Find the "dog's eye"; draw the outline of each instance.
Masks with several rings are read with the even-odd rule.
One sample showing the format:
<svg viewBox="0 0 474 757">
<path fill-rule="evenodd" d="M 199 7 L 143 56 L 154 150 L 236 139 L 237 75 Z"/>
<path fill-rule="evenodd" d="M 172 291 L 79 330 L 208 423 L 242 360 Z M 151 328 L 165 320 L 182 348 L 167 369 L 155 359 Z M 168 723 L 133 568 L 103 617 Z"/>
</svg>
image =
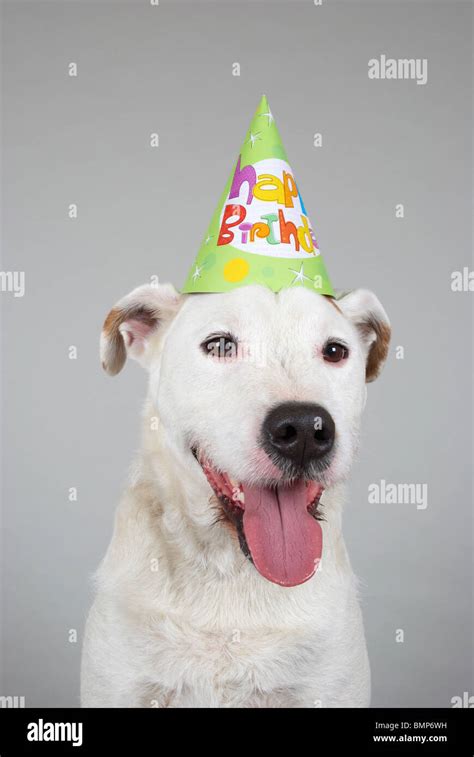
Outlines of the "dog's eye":
<svg viewBox="0 0 474 757">
<path fill-rule="evenodd" d="M 338 342 L 332 341 L 327 342 L 323 349 L 323 356 L 325 361 L 335 363 L 339 362 L 347 358 L 349 354 L 348 348 L 344 345 Z"/>
<path fill-rule="evenodd" d="M 206 355 L 221 359 L 230 359 L 236 357 L 238 348 L 238 342 L 233 336 L 229 334 L 223 335 L 216 335 L 208 337 L 201 345 L 201 348 Z"/>
</svg>

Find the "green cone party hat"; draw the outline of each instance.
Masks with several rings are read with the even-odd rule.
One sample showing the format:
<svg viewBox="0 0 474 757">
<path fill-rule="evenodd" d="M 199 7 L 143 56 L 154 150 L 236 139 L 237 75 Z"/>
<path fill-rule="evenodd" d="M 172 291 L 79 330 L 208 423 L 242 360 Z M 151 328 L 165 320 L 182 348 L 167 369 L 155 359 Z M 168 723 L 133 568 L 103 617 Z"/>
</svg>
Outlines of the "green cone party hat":
<svg viewBox="0 0 474 757">
<path fill-rule="evenodd" d="M 205 237 L 182 291 L 188 293 L 225 292 L 237 287 L 253 284 L 265 285 L 277 293 L 282 287 L 305 286 L 320 294 L 333 295 L 333 290 L 320 254 L 317 240 L 291 169 L 267 99 L 263 96 L 251 123 L 235 166 L 216 209 Z"/>
</svg>

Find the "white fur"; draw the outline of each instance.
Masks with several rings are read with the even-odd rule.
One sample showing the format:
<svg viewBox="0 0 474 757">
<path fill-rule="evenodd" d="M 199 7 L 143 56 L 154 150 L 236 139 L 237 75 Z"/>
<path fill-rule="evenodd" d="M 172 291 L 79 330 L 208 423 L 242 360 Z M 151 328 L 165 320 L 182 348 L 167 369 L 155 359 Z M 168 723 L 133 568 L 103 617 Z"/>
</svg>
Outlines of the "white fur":
<svg viewBox="0 0 474 757">
<path fill-rule="evenodd" d="M 134 465 L 129 487 L 118 508 L 112 542 L 96 576 L 97 595 L 87 623 L 82 664 L 82 706 L 171 707 L 292 707 L 369 706 L 370 675 L 356 585 L 340 529 L 345 480 L 357 445 L 360 417 L 366 400 L 365 365 L 373 336 L 361 336 L 357 323 L 368 311 L 386 322 L 386 315 L 374 295 L 367 292 L 354 292 L 334 303 L 301 287 L 275 294 L 261 287 L 243 287 L 224 294 L 178 296 L 167 287 L 143 287 L 131 293 L 117 308 L 143 302 L 160 314 L 158 327 L 136 341 L 127 322 L 120 326 L 128 351 L 150 371 L 149 390 L 143 414 L 143 445 Z M 238 481 L 259 482 L 270 480 L 276 471 L 257 446 L 259 427 L 269 407 L 288 400 L 311 401 L 324 406 L 336 421 L 336 454 L 323 482 L 323 560 L 312 580 L 291 589 L 266 581 L 243 555 L 230 526 L 217 522 L 213 492 L 189 447 L 198 443 L 212 461 Z M 238 336 L 247 354 L 228 363 L 204 355 L 199 344 L 215 331 L 229 331 Z M 326 364 L 320 352 L 328 337 L 344 339 L 350 346 L 350 357 L 341 364 Z M 102 342 L 102 354 L 107 363 L 111 347 L 106 335 Z"/>
</svg>

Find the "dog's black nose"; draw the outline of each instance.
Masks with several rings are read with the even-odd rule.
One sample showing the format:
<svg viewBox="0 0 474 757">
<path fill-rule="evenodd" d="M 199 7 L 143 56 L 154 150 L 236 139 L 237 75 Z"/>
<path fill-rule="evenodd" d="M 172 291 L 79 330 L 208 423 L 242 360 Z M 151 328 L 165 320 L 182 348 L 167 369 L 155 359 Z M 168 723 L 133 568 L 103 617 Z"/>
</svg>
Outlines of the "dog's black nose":
<svg viewBox="0 0 474 757">
<path fill-rule="evenodd" d="M 300 469 L 320 460 L 329 453 L 333 446 L 335 435 L 335 424 L 329 412 L 319 405 L 315 404 L 295 402 L 288 402 L 276 406 L 267 414 L 262 427 L 262 445 L 266 452 L 276 463 L 280 462 L 284 464 L 289 462 Z"/>
</svg>

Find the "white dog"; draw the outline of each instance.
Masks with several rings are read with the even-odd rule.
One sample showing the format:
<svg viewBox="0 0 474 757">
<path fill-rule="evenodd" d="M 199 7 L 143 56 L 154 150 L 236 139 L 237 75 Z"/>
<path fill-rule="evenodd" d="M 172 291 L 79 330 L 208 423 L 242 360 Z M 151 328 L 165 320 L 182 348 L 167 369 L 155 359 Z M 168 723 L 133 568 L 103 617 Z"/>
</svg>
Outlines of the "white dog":
<svg viewBox="0 0 474 757">
<path fill-rule="evenodd" d="M 106 319 L 102 336 L 102 364 L 109 374 L 119 373 L 129 355 L 149 370 L 149 391 L 143 414 L 143 444 L 117 515 L 112 542 L 97 575 L 97 596 L 87 623 L 82 666 L 82 706 L 153 707 L 302 707 L 369 706 L 370 674 L 356 584 L 340 530 L 344 487 L 357 444 L 360 417 L 366 401 L 366 382 L 375 379 L 387 355 L 390 332 L 388 318 L 375 295 L 360 289 L 334 300 L 299 286 L 276 293 L 259 286 L 240 287 L 223 294 L 178 295 L 171 285 L 141 286 L 119 302 Z"/>
</svg>

